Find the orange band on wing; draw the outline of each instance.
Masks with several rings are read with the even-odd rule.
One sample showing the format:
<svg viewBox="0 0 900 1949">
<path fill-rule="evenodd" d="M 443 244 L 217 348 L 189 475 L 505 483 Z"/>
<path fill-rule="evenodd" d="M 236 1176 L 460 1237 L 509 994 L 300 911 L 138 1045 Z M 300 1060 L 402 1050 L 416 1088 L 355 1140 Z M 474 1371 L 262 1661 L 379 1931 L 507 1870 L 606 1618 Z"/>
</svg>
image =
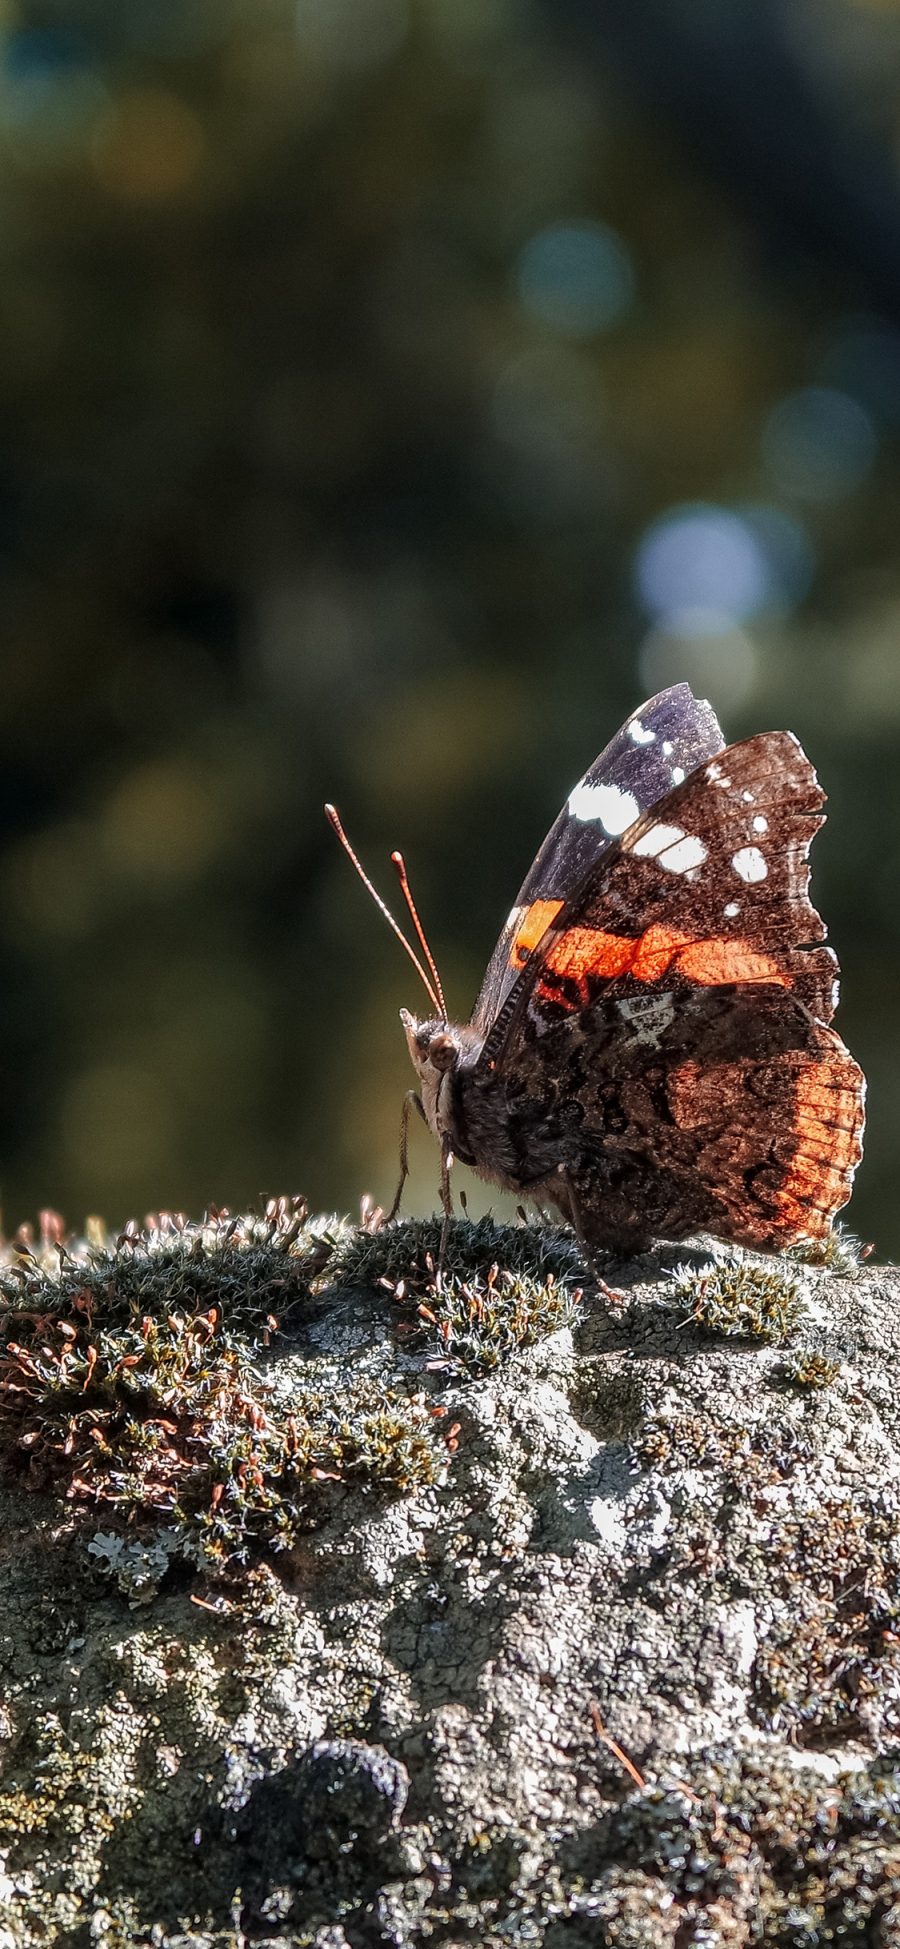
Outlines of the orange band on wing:
<svg viewBox="0 0 900 1949">
<path fill-rule="evenodd" d="M 588 975 L 599 978 L 611 978 L 630 971 L 640 943 L 638 939 L 587 928 L 569 928 L 552 941 L 544 963 L 546 969 L 580 982 Z"/>
<path fill-rule="evenodd" d="M 781 1221 L 807 1236 L 819 1237 L 828 1231 L 834 1213 L 849 1199 L 853 1172 L 862 1154 L 861 1136 L 862 1122 L 861 1074 L 851 1057 L 842 1051 L 833 1060 L 810 1064 L 796 1075 L 791 1134 L 796 1138 L 796 1148 L 776 1200 Z"/>
<path fill-rule="evenodd" d="M 634 978 L 646 982 L 654 982 L 662 978 L 690 941 L 690 937 L 683 932 L 656 924 L 650 926 L 634 943 L 634 952 L 629 971 Z"/>
<path fill-rule="evenodd" d="M 563 900 L 545 901 L 532 902 L 524 913 L 510 945 L 508 960 L 511 967 L 522 967 L 533 949 L 538 945 L 547 928 L 560 912 L 564 904 Z"/>
<path fill-rule="evenodd" d="M 680 972 L 699 984 L 712 986 L 738 982 L 764 982 L 789 988 L 793 985 L 791 980 L 770 957 L 755 950 L 744 941 L 737 939 L 711 938 L 693 942 L 678 953 L 676 964 Z"/>
<path fill-rule="evenodd" d="M 777 962 L 740 939 L 713 938 L 697 941 L 679 930 L 654 923 L 636 938 L 588 928 L 569 928 L 552 941 L 541 972 L 577 983 L 581 1000 L 588 1002 L 587 978 L 610 979 L 626 974 L 639 981 L 654 984 L 672 970 L 700 986 L 716 986 L 731 983 L 759 982 L 790 987 L 792 978 L 780 969 Z"/>
</svg>

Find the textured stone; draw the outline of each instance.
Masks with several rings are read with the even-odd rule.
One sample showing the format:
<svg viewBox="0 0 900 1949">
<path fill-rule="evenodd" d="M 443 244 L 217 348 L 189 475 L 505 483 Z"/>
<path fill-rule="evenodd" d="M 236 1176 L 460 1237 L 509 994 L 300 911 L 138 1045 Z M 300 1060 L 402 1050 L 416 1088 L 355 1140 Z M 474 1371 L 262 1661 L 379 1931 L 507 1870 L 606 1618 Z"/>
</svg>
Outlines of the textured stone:
<svg viewBox="0 0 900 1949">
<path fill-rule="evenodd" d="M 703 1333 L 677 1299 L 668 1270 L 697 1256 L 671 1247 L 627 1270 L 621 1306 L 586 1293 L 582 1323 L 511 1354 L 481 1377 L 431 1369 L 424 1352 L 395 1343 L 390 1302 L 376 1283 L 318 1295 L 314 1336 L 281 1357 L 280 1386 L 320 1362 L 336 1388 L 363 1372 L 419 1374 L 460 1430 L 439 1480 L 387 1505 L 356 1489 L 337 1494 L 327 1521 L 288 1552 L 215 1583 L 174 1564 L 152 1603 L 129 1609 L 60 1505 L 8 1480 L 0 1510 L 0 1941 L 5 1949 L 155 1944 L 156 1949 L 216 1949 L 253 1943 L 356 1949 L 378 1944 L 578 1945 L 810 1945 L 851 1939 L 895 1949 L 900 1926 L 900 1273 L 880 1267 L 833 1273 L 792 1266 L 807 1309 L 799 1333 L 838 1365 L 828 1387 L 787 1386 L 782 1346 Z"/>
</svg>

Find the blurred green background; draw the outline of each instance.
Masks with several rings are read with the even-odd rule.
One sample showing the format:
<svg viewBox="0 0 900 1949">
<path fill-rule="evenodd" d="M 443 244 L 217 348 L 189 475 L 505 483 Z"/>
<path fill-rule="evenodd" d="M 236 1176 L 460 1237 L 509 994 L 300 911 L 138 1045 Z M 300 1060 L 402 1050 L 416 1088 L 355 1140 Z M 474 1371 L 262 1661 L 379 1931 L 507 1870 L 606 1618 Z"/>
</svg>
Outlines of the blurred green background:
<svg viewBox="0 0 900 1949">
<path fill-rule="evenodd" d="M 386 852 L 402 844 L 454 1013 L 467 1016 L 500 923 L 565 793 L 631 707 L 682 676 L 714 701 L 730 737 L 787 725 L 805 742 L 830 795 L 831 818 L 815 849 L 815 889 L 845 969 L 841 1030 L 870 1075 L 870 1140 L 850 1221 L 886 1255 L 900 1246 L 894 1160 L 900 1122 L 900 792 L 900 3 L 887 0 L 285 0 L 7 0 L 0 7 L 0 880 L 1 1192 L 8 1226 L 51 1202 L 76 1223 L 300 1188 L 327 1209 L 393 1193 L 400 1096 L 411 1080 L 396 1009 L 421 1002 L 414 977 L 352 876 L 321 816 L 328 796 L 392 895 Z M 437 1153 L 417 1127 L 412 1209 L 434 1202 Z"/>
</svg>

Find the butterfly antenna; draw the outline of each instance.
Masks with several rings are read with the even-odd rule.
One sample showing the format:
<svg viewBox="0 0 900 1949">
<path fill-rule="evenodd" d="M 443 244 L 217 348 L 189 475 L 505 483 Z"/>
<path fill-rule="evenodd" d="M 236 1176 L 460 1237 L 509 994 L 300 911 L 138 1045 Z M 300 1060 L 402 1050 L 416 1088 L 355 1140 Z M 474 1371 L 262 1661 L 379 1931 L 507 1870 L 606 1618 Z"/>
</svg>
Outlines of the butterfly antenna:
<svg viewBox="0 0 900 1949">
<path fill-rule="evenodd" d="M 436 1011 L 446 1020 L 446 1010 L 440 985 L 433 960 L 425 942 L 415 909 L 409 901 L 420 939 L 425 947 L 428 963 L 434 975 L 434 984 L 415 951 L 366 873 L 345 832 L 336 808 L 330 803 L 324 807 L 326 816 L 362 882 L 414 965 Z"/>
<path fill-rule="evenodd" d="M 440 1011 L 444 1019 L 448 1019 L 440 976 L 413 898 L 403 857 L 399 850 L 391 853 L 391 862 L 397 873 L 403 895 L 410 913 L 419 942 L 423 951 L 440 1007 Z"/>
</svg>

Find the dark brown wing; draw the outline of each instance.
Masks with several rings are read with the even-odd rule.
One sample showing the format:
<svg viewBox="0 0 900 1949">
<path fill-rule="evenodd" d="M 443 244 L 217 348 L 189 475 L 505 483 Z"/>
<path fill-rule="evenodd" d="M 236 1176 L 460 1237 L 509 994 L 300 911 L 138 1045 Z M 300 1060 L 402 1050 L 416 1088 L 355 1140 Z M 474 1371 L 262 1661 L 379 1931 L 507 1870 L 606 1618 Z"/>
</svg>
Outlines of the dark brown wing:
<svg viewBox="0 0 900 1949">
<path fill-rule="evenodd" d="M 632 826 L 551 923 L 527 958 L 481 1058 L 500 1073 L 513 1100 L 548 1097 L 570 1132 L 567 1173 L 582 1229 L 594 1240 L 624 1239 L 642 1228 L 671 1238 L 703 1225 L 727 1237 L 768 1248 L 823 1232 L 848 1196 L 861 1149 L 863 1082 L 861 1072 L 828 1024 L 836 1001 L 837 964 L 808 895 L 808 848 L 822 820 L 823 793 L 798 742 L 788 733 L 768 733 L 723 750 Z"/>
</svg>

